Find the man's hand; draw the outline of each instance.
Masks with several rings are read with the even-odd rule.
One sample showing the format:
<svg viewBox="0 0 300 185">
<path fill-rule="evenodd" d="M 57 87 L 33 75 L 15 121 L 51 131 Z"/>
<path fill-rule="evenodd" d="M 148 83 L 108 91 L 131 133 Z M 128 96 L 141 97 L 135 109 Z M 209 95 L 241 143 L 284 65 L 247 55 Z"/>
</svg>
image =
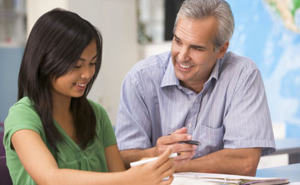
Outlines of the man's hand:
<svg viewBox="0 0 300 185">
<path fill-rule="evenodd" d="M 187 128 L 183 127 L 184 128 L 179 129 L 167 136 L 160 137 L 157 141 L 155 149 L 155 152 L 157 156 L 162 154 L 168 147 L 168 146 L 172 145 L 173 151 L 173 153 L 177 153 L 181 154 L 178 157 L 174 158 L 174 164 L 178 165 L 186 162 L 190 160 L 195 154 L 195 150 L 197 147 L 196 145 L 181 143 L 179 142 L 184 141 L 188 141 L 192 139 L 192 135 L 187 134 Z"/>
</svg>

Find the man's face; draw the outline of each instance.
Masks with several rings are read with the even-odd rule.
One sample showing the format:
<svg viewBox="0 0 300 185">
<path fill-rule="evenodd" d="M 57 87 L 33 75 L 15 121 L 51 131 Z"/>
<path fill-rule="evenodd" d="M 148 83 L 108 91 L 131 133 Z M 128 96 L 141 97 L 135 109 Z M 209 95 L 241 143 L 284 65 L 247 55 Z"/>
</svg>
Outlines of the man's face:
<svg viewBox="0 0 300 185">
<path fill-rule="evenodd" d="M 219 49 L 215 49 L 213 42 L 217 34 L 218 28 L 218 24 L 216 19 L 212 17 L 209 17 L 202 20 L 196 20 L 185 18 L 179 18 L 177 24 L 172 43 L 171 51 L 173 64 L 176 77 L 180 80 L 182 85 L 196 92 L 201 91 L 204 83 L 207 81 L 214 66 L 217 61 L 217 59 L 223 57 L 226 52 L 228 46 L 228 42 Z"/>
</svg>

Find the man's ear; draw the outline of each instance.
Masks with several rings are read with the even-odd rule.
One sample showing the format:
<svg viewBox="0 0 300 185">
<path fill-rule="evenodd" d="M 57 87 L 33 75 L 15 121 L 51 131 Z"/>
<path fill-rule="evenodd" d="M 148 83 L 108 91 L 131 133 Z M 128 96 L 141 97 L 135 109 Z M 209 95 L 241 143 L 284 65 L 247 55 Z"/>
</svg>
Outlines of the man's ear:
<svg viewBox="0 0 300 185">
<path fill-rule="evenodd" d="M 226 53 L 229 46 L 229 41 L 226 42 L 220 47 L 218 55 L 218 58 L 222 58 L 225 54 Z"/>
</svg>

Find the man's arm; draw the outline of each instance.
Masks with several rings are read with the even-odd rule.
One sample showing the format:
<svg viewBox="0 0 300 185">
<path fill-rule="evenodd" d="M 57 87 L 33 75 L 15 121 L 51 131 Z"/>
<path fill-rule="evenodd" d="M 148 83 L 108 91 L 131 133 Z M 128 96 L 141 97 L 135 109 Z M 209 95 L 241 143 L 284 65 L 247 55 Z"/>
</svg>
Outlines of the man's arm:
<svg viewBox="0 0 300 185">
<path fill-rule="evenodd" d="M 130 166 L 130 163 L 136 161 L 140 160 L 143 158 L 151 157 L 155 157 L 160 155 L 170 146 L 172 146 L 172 152 L 174 153 L 178 153 L 181 155 L 175 158 L 174 159 L 174 163 L 175 165 L 179 165 L 188 161 L 195 155 L 195 151 L 196 147 L 195 145 L 187 144 L 183 144 L 179 142 L 182 141 L 187 141 L 191 140 L 191 136 L 187 134 L 187 130 L 184 126 L 183 128 L 177 130 L 171 134 L 167 136 L 160 137 L 157 141 L 157 142 L 156 146 L 148 149 L 129 149 L 120 151 L 122 158 L 123 161 L 127 170 Z"/>
<path fill-rule="evenodd" d="M 204 156 L 196 159 L 191 160 L 179 166 L 176 166 L 176 172 L 191 172 L 212 173 L 230 174 L 250 176 L 255 176 L 257 168 L 260 159 L 262 148 L 249 148 L 247 149 L 224 149 Z"/>
<path fill-rule="evenodd" d="M 154 157 L 154 153 L 155 147 L 147 149 L 132 149 L 124 150 L 120 151 L 122 158 L 123 161 L 127 170 L 128 169 L 130 168 L 130 163 L 132 162 L 141 160 L 143 158 Z"/>
<path fill-rule="evenodd" d="M 262 148 L 250 148 L 248 149 L 224 149 L 204 156 L 196 159 L 191 160 L 187 160 L 182 163 L 175 163 L 176 168 L 176 172 L 190 172 L 213 173 L 230 174 L 250 176 L 255 176 L 257 168 L 260 159 Z M 122 150 L 121 153 L 122 158 L 126 166 L 126 168 L 130 168 L 130 162 L 141 160 L 143 158 L 156 156 L 155 149 L 157 148 L 153 147 L 154 148 L 144 149 L 145 150 L 140 149 Z"/>
</svg>

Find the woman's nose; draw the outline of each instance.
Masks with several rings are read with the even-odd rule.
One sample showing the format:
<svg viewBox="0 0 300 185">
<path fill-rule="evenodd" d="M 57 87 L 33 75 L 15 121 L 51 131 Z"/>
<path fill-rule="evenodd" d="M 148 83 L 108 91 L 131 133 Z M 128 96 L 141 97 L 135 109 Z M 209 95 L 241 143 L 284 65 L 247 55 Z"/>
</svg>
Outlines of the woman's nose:
<svg viewBox="0 0 300 185">
<path fill-rule="evenodd" d="M 82 79 L 91 79 L 93 76 L 95 71 L 94 67 L 89 67 L 91 66 L 88 67 L 84 69 L 83 70 L 81 76 Z"/>
</svg>

